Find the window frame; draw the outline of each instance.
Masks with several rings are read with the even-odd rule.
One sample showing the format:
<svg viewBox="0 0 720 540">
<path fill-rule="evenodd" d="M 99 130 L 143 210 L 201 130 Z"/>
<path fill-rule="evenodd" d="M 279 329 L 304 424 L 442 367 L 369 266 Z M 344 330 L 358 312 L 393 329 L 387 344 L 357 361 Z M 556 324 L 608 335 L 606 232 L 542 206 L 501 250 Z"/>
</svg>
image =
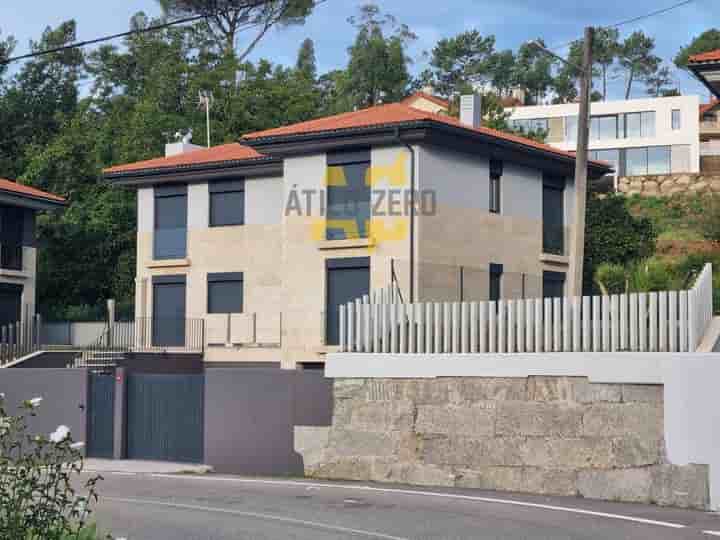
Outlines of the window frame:
<svg viewBox="0 0 720 540">
<path fill-rule="evenodd" d="M 502 178 L 504 171 L 504 163 L 500 160 L 491 159 L 489 162 L 489 198 L 488 209 L 490 213 L 498 214 L 502 214 Z"/>
<path fill-rule="evenodd" d="M 680 131 L 682 128 L 682 116 L 681 109 L 675 108 L 671 110 L 671 129 L 674 131 Z"/>
<path fill-rule="evenodd" d="M 542 295 L 543 299 L 548 298 L 559 298 L 556 296 L 546 296 L 546 282 L 559 282 L 563 284 L 563 293 L 559 297 L 564 297 L 566 290 L 567 274 L 564 272 L 551 271 L 547 270 L 543 270 L 542 279 L 542 288 L 543 286 Z"/>
<path fill-rule="evenodd" d="M 225 272 L 223 273 L 207 273 L 206 312 L 209 314 L 229 314 L 244 313 L 244 272 Z M 240 283 L 240 311 L 216 311 L 212 309 L 212 305 L 211 284 L 215 284 L 218 283 L 224 284 L 231 283 Z"/>
<path fill-rule="evenodd" d="M 504 268 L 502 264 L 494 263 L 490 263 L 489 266 L 488 299 L 492 302 L 499 302 L 502 298 L 502 291 Z M 497 280 L 497 297 L 493 299 L 494 285 L 494 280 Z"/>
<path fill-rule="evenodd" d="M 238 226 L 245 225 L 245 210 L 246 206 L 245 191 L 245 178 L 211 182 L 208 186 L 208 226 L 212 228 L 217 227 Z M 216 219 L 213 202 L 214 195 L 221 196 L 228 193 L 242 193 L 242 205 L 239 217 L 225 221 Z"/>
<path fill-rule="evenodd" d="M 543 174 L 542 193 L 542 247 L 543 253 L 557 255 L 565 255 L 566 249 L 565 235 L 566 219 L 566 210 L 565 191 L 567 183 L 566 178 L 558 175 Z M 555 249 L 546 242 L 546 234 L 549 221 L 546 217 L 545 213 L 546 199 L 546 190 L 550 191 L 559 192 L 560 210 L 559 214 L 561 218 L 560 228 L 561 232 L 560 236 L 559 247 Z"/>
<path fill-rule="evenodd" d="M 179 259 L 187 257 L 187 237 L 188 215 L 188 187 L 185 183 L 180 185 L 158 186 L 154 188 L 153 207 L 153 260 L 166 260 Z M 160 253 L 158 249 L 160 242 L 158 242 L 157 233 L 163 230 L 172 230 L 158 227 L 159 207 L 159 201 L 162 199 L 169 199 L 171 198 L 183 198 L 185 203 L 184 206 L 184 229 L 185 233 L 183 250 L 183 254 L 174 254 L 168 255 Z"/>
<path fill-rule="evenodd" d="M 342 167 L 348 165 L 366 165 L 369 172 L 372 166 L 371 152 L 370 148 L 357 148 L 347 150 L 328 152 L 326 155 L 326 172 L 331 167 Z M 332 188 L 337 186 L 325 185 L 325 217 L 326 223 L 325 240 L 330 241 L 353 239 L 347 237 L 347 232 L 345 238 L 340 238 L 330 237 L 330 230 L 338 230 L 334 228 L 327 227 L 327 220 L 338 219 L 330 214 L 330 200 Z M 369 223 L 372 217 L 372 186 L 368 187 L 368 205 L 369 211 L 367 227 L 363 230 L 358 229 L 358 239 L 364 239 L 370 237 Z M 348 219 L 346 215 L 340 219 Z M 353 201 L 356 206 L 358 201 Z M 347 201 L 345 201 L 345 207 L 347 207 Z"/>
</svg>

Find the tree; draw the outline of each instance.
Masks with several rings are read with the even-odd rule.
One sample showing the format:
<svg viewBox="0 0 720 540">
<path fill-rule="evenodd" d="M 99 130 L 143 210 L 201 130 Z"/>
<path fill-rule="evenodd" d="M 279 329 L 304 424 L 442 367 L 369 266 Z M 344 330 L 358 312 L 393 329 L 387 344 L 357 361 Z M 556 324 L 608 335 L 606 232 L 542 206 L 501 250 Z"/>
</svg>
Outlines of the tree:
<svg viewBox="0 0 720 540">
<path fill-rule="evenodd" d="M 312 39 L 306 38 L 302 43 L 299 51 L 296 63 L 296 68 L 298 71 L 309 79 L 315 80 L 317 75 L 316 61 L 314 43 Z"/>
<path fill-rule="evenodd" d="M 429 70 L 425 75 L 437 93 L 448 98 L 457 93 L 460 85 L 477 82 L 484 78 L 496 77 L 505 86 L 508 82 L 499 70 L 509 60 L 506 51 L 501 58 L 494 58 L 495 36 L 484 37 L 476 30 L 470 30 L 461 33 L 451 38 L 444 38 L 439 41 L 432 50 Z"/>
<path fill-rule="evenodd" d="M 517 79 L 520 87 L 526 91 L 526 104 L 537 104 L 541 102 L 553 84 L 552 70 L 553 60 L 543 51 L 529 42 L 522 44 L 518 50 L 516 66 Z M 545 47 L 544 40 L 538 39 L 534 41 Z"/>
<path fill-rule="evenodd" d="M 252 51 L 271 28 L 277 25 L 302 24 L 313 9 L 315 4 L 313 0 L 158 0 L 164 12 L 172 17 L 185 17 L 195 15 L 206 15 L 205 27 L 225 53 L 236 56 L 238 61 L 244 60 Z M 238 33 L 250 28 L 257 29 L 255 35 L 240 53 L 236 52 Z"/>
<path fill-rule="evenodd" d="M 593 38 L 593 64 L 598 67 L 601 84 L 601 93 L 603 101 L 607 100 L 607 84 L 609 71 L 620 51 L 619 37 L 619 33 L 617 29 L 600 27 L 595 30 Z"/>
<path fill-rule="evenodd" d="M 663 66 L 654 73 L 647 77 L 645 80 L 648 95 L 655 97 L 659 97 L 666 96 L 674 90 L 671 86 L 674 81 L 669 66 Z"/>
<path fill-rule="evenodd" d="M 656 73 L 661 63 L 661 59 L 653 53 L 655 46 L 655 41 L 652 37 L 647 36 L 641 31 L 636 31 L 624 40 L 619 49 L 618 56 L 619 64 L 621 69 L 624 74 L 626 83 L 625 92 L 625 99 L 629 99 L 631 95 L 633 84 L 639 80 L 645 80 Z"/>
<path fill-rule="evenodd" d="M 492 85 L 500 97 L 506 97 L 510 95 L 512 90 L 517 84 L 517 74 L 515 69 L 516 59 L 512 50 L 504 50 L 493 54 L 489 59 L 488 68 L 490 74 Z"/>
<path fill-rule="evenodd" d="M 409 60 L 404 52 L 408 42 L 417 38 L 406 25 L 399 25 L 392 15 L 383 15 L 375 4 L 361 5 L 359 17 L 349 17 L 348 21 L 357 28 L 358 33 L 354 43 L 348 50 L 350 57 L 347 69 L 348 89 L 352 95 L 353 107 L 369 107 L 380 103 L 397 101 L 405 95 L 410 81 L 410 75 L 407 67 Z M 384 28 L 390 28 L 393 33 L 387 38 L 384 33 Z"/>
<path fill-rule="evenodd" d="M 690 44 L 680 49 L 674 60 L 675 65 L 679 68 L 683 69 L 687 69 L 689 56 L 720 49 L 720 29 L 716 28 L 712 28 L 704 32 L 692 40 Z"/>
<path fill-rule="evenodd" d="M 11 36 L 4 38 L 0 38 L 0 62 L 7 60 L 11 56 L 16 44 L 15 39 Z M 7 64 L 0 64 L 0 78 L 4 74 L 8 67 Z M 2 33 L 0 30 L 0 37 Z"/>
</svg>

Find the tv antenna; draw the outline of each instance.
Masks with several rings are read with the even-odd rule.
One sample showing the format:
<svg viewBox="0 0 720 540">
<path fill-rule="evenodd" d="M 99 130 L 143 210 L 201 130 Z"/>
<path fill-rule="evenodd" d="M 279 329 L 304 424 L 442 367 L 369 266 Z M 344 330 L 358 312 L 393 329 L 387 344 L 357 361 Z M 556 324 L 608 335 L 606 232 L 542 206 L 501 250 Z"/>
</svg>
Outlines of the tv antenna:
<svg viewBox="0 0 720 540">
<path fill-rule="evenodd" d="M 198 108 L 200 109 L 204 108 L 206 115 L 207 145 L 208 149 L 211 145 L 210 126 L 210 109 L 214 100 L 213 94 L 211 92 L 203 91 L 199 91 Z"/>
</svg>

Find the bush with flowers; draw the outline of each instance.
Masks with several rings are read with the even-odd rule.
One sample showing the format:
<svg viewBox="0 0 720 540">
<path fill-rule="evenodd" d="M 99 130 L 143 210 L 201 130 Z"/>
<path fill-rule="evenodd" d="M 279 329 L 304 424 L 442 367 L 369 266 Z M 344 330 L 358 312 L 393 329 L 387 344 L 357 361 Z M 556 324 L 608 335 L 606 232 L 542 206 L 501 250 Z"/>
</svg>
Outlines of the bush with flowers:
<svg viewBox="0 0 720 540">
<path fill-rule="evenodd" d="M 84 463 L 82 451 L 83 443 L 73 441 L 69 428 L 61 425 L 54 432 L 47 435 L 37 435 L 30 432 L 29 420 L 36 415 L 43 399 L 39 397 L 22 402 L 16 414 L 9 414 L 4 395 L 0 395 L 0 539 L 25 540 L 64 540 L 88 538 L 87 522 L 92 504 L 97 502 L 96 484 L 102 477 L 96 476 L 84 481 L 77 477 L 83 472 Z"/>
</svg>

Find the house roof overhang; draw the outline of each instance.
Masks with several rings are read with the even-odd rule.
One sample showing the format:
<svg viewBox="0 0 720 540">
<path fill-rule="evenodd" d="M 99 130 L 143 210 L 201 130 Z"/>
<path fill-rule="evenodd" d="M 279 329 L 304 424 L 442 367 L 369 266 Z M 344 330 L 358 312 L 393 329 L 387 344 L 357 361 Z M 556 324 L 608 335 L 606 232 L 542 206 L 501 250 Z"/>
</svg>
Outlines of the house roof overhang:
<svg viewBox="0 0 720 540">
<path fill-rule="evenodd" d="M 700 82 L 705 85 L 708 89 L 716 98 L 720 98 L 720 50 L 711 53 L 707 53 L 703 55 L 698 55 L 691 57 L 688 63 L 688 67 Z"/>
<path fill-rule="evenodd" d="M 345 149 L 362 146 L 389 146 L 401 143 L 417 144 L 421 143 L 440 146 L 466 153 L 514 162 L 548 172 L 570 176 L 574 175 L 575 159 L 572 155 L 534 146 L 455 125 L 426 119 L 378 125 L 301 133 L 263 136 L 243 139 L 242 143 L 264 154 L 281 158 L 291 156 Z M 588 175 L 591 180 L 612 172 L 612 167 L 604 162 L 588 161 Z"/>
<path fill-rule="evenodd" d="M 264 156 L 259 158 L 236 160 L 230 160 L 218 162 L 194 163 L 189 165 L 151 168 L 111 172 L 105 171 L 103 178 L 114 185 L 130 187 L 137 187 L 173 183 L 194 183 L 229 179 L 241 177 L 262 177 L 282 175 L 283 171 L 282 159 L 270 156 Z"/>
</svg>

